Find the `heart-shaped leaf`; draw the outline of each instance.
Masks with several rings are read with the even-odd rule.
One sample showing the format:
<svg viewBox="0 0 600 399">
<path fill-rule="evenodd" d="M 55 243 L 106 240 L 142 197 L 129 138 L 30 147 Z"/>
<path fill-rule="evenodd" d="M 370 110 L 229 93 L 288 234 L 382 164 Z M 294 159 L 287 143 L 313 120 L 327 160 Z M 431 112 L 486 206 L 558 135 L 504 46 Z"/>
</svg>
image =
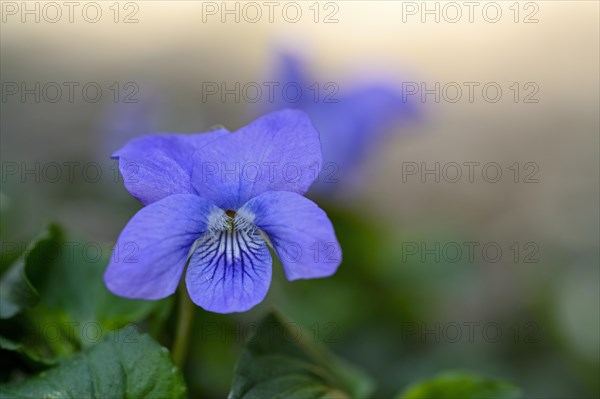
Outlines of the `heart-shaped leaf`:
<svg viewBox="0 0 600 399">
<path fill-rule="evenodd" d="M 162 301 L 150 301 L 132 300 L 118 297 L 108 291 L 103 282 L 103 275 L 110 256 L 114 256 L 109 245 L 67 236 L 59 226 L 51 224 L 44 233 L 28 247 L 26 251 L 4 275 L 0 281 L 2 299 L 0 309 L 1 316 L 10 318 L 6 323 L 19 323 L 19 328 L 1 329 L 0 333 L 23 349 L 17 352 L 43 359 L 47 362 L 53 363 L 60 357 L 72 354 L 82 347 L 98 343 L 106 333 L 120 329 L 131 323 L 139 322 L 169 302 Z M 15 331 L 21 331 L 21 336 L 15 336 Z M 1 349 L 11 350 L 12 345 Z M 19 318 L 11 318 L 18 314 Z"/>
<path fill-rule="evenodd" d="M 107 335 L 103 341 L 63 361 L 57 366 L 29 379 L 0 387 L 3 399 L 20 398 L 174 398 L 184 398 L 186 390 L 181 372 L 173 365 L 168 351 L 145 334 L 139 334 L 135 328 L 130 327 Z"/>
</svg>

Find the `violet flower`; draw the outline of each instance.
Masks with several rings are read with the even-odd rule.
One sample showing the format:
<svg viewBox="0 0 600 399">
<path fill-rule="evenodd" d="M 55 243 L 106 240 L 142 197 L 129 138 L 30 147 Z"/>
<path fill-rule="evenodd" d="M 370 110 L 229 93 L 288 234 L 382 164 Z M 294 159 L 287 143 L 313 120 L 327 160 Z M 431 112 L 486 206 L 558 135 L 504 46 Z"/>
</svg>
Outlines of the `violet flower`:
<svg viewBox="0 0 600 399">
<path fill-rule="evenodd" d="M 105 275 L 105 282 L 110 291 L 125 298 L 158 299 L 174 294 L 186 266 L 185 284 L 194 303 L 209 311 L 225 313 L 246 311 L 262 301 L 270 286 L 272 260 L 267 245 L 272 247 L 280 259 L 288 280 L 326 277 L 335 273 L 341 261 L 341 251 L 329 218 L 316 204 L 302 196 L 319 173 L 321 162 L 321 147 L 318 134 L 305 113 L 295 110 L 285 110 L 269 114 L 232 133 L 223 129 L 201 134 L 155 134 L 132 140 L 115 154 L 128 191 L 145 205 L 129 222 L 121 233 Z"/>
<path fill-rule="evenodd" d="M 340 188 L 347 188 L 361 183 L 363 179 L 361 175 L 366 158 L 377 153 L 390 133 L 396 128 L 414 122 L 419 116 L 416 102 L 404 95 L 401 89 L 395 86 L 393 82 L 355 84 L 351 86 L 318 80 L 308 74 L 308 69 L 301 59 L 290 54 L 280 52 L 277 67 L 270 78 L 278 84 L 274 98 L 263 101 L 260 105 L 263 111 L 287 108 L 297 108 L 307 113 L 321 134 L 323 154 L 323 168 L 321 174 L 311 189 L 311 193 L 330 195 Z"/>
</svg>

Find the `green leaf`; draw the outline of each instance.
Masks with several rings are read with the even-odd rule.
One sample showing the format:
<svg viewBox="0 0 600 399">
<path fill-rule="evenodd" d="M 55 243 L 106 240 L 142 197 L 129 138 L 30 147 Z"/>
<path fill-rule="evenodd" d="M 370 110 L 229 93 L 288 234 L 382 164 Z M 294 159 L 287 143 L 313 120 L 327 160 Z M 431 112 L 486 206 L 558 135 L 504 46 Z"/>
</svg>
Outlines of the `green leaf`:
<svg viewBox="0 0 600 399">
<path fill-rule="evenodd" d="M 4 350 L 18 353 L 22 355 L 31 362 L 42 366 L 46 366 L 55 364 L 56 362 L 51 359 L 47 359 L 40 356 L 35 352 L 31 350 L 24 345 L 13 341 L 5 337 L 0 336 L 0 349 Z"/>
<path fill-rule="evenodd" d="M 45 259 L 52 256 L 62 245 L 63 235 L 59 227 L 55 225 L 50 225 L 39 237 L 29 244 L 23 255 L 4 273 L 0 279 L 0 318 L 4 319 L 13 317 L 24 309 L 35 305 L 39 299 L 39 294 L 35 287 L 35 283 L 41 280 L 48 275 L 48 269 L 44 267 Z"/>
<path fill-rule="evenodd" d="M 112 251 L 109 245 L 67 236 L 59 226 L 51 224 L 43 235 L 32 243 L 22 257 L 6 272 L 1 281 L 2 317 L 9 317 L 21 312 L 18 322 L 25 323 L 19 336 L 4 331 L 0 333 L 28 349 L 28 352 L 48 361 L 55 361 L 57 357 L 69 355 L 86 346 L 96 344 L 109 332 L 121 329 L 128 324 L 144 320 L 152 313 L 169 302 L 133 300 L 118 297 L 108 291 L 104 284 L 103 275 Z"/>
<path fill-rule="evenodd" d="M 431 379 L 419 382 L 411 386 L 396 398 L 401 399 L 515 399 L 521 396 L 520 391 L 517 387 L 507 382 L 494 380 L 467 373 L 451 372 L 447 372 L 439 375 Z"/>
<path fill-rule="evenodd" d="M 103 341 L 64 361 L 58 366 L 22 382 L 1 386 L 2 399 L 19 398 L 184 398 L 186 389 L 181 373 L 173 364 L 167 351 L 148 336 L 139 334 L 136 329 L 130 327 L 113 334 L 107 335 Z"/>
<path fill-rule="evenodd" d="M 229 395 L 229 399 L 296 398 L 366 398 L 374 389 L 371 379 L 353 367 L 336 358 L 326 350 L 313 344 L 303 336 L 297 324 L 290 322 L 277 312 L 272 312 L 263 319 L 248 339 L 246 347 L 237 364 L 232 388 Z"/>
<path fill-rule="evenodd" d="M 62 248 L 63 252 L 58 260 L 50 265 L 51 271 L 45 280 L 39 283 L 40 303 L 28 313 L 40 325 L 38 329 L 56 322 L 60 327 L 75 331 L 72 335 L 76 342 L 84 345 L 96 343 L 99 338 L 96 333 L 123 328 L 126 324 L 142 320 L 163 302 L 125 299 L 117 296 L 108 291 L 104 284 L 103 275 L 112 252 L 108 246 L 94 243 L 94 247 L 101 248 L 101 256 L 96 256 L 96 248 L 91 255 L 82 248 L 90 243 L 84 240 L 68 239 Z"/>
</svg>

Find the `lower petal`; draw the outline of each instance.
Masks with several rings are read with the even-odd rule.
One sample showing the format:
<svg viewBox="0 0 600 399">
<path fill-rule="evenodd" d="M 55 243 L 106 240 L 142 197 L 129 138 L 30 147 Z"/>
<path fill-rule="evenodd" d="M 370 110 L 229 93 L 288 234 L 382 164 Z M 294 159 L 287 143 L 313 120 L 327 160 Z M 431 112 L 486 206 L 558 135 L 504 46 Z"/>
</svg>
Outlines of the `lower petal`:
<svg viewBox="0 0 600 399">
<path fill-rule="evenodd" d="M 223 213 L 212 202 L 194 195 L 180 194 L 167 197 L 142 209 L 131 219 L 122 232 L 117 242 L 104 278 L 107 288 L 116 295 L 130 298 L 147 299 L 160 299 L 173 294 L 177 287 L 193 242 L 207 231 L 209 217 L 217 212 Z"/>
<path fill-rule="evenodd" d="M 242 312 L 250 309 L 262 301 L 266 295 L 270 286 L 272 269 L 272 260 L 265 242 L 257 231 L 247 231 L 234 229 L 207 233 L 191 257 L 186 275 L 186 283 L 189 295 L 195 304 L 209 311 L 220 313 Z"/>
<path fill-rule="evenodd" d="M 264 193 L 250 200 L 238 211 L 239 215 L 265 232 L 269 237 L 281 261 L 288 280 L 328 277 L 335 273 L 342 259 L 341 249 L 336 237 L 333 227 L 325 212 L 318 207 L 315 203 L 297 193 L 282 191 Z"/>
</svg>

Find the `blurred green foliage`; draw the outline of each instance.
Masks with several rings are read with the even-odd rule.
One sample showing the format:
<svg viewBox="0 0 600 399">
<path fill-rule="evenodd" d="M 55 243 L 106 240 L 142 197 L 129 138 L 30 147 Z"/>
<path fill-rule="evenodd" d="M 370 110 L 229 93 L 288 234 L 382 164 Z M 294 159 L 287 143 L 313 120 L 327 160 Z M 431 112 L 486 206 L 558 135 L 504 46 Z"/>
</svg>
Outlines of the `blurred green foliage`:
<svg viewBox="0 0 600 399">
<path fill-rule="evenodd" d="M 423 381 L 410 386 L 406 391 L 398 396 L 397 399 L 426 399 L 430 398 L 449 399 L 516 399 L 520 397 L 520 390 L 512 384 L 504 382 L 483 378 L 473 374 L 456 372 L 452 373 L 445 373 L 429 380 Z"/>
<path fill-rule="evenodd" d="M 334 357 L 322 347 L 318 347 L 303 336 L 299 328 L 277 312 L 272 312 L 262 319 L 248 338 L 248 342 L 240 357 L 236 369 L 231 391 L 228 397 L 232 399 L 255 398 L 286 398 L 290 397 L 307 398 L 369 398 L 373 390 L 373 383 L 371 379 L 353 367 Z"/>
<path fill-rule="evenodd" d="M 446 370 L 468 370 L 515 383 L 526 395 L 556 393 L 584 397 L 594 394 L 594 361 L 580 359 L 567 345 L 552 311 L 556 298 L 542 290 L 533 292 L 529 304 L 522 304 L 518 313 L 460 317 L 465 301 L 477 300 L 466 288 L 477 287 L 477 265 L 425 263 L 403 259 L 399 240 L 407 241 L 423 239 L 387 230 L 352 211 L 332 207 L 326 209 L 332 220 L 344 252 L 344 261 L 336 276 L 327 279 L 287 282 L 278 261 L 274 261 L 273 281 L 269 294 L 263 303 L 246 313 L 227 315 L 215 314 L 196 309 L 187 363 L 183 370 L 190 397 L 222 398 L 231 390 L 242 394 L 250 379 L 257 378 L 265 390 L 286 387 L 302 393 L 324 393 L 342 397 L 362 397 L 374 387 L 373 397 L 392 397 L 398 393 L 444 398 L 448 383 L 463 397 L 472 389 L 497 387 L 502 394 L 514 394 L 512 386 L 468 374 L 442 375 L 431 380 L 427 379 Z M 84 252 L 71 250 L 90 240 L 73 237 L 57 225 L 50 225 L 20 256 L 4 257 L 1 277 L 3 318 L 0 322 L 1 382 L 29 387 L 44 387 L 37 375 L 44 371 L 49 377 L 77 367 L 70 361 L 102 345 L 106 337 L 133 323 L 166 347 L 172 346 L 176 317 L 173 297 L 160 301 L 134 301 L 116 297 L 105 289 L 102 278 L 111 250 L 110 245 L 102 244 L 102 257 L 83 256 Z M 472 342 L 447 340 L 407 333 L 408 329 L 441 321 L 458 322 L 471 320 L 498 322 L 506 334 L 499 342 L 487 342 L 479 337 Z M 300 330 L 302 344 L 274 339 L 246 343 L 259 323 L 274 305 L 294 321 L 294 331 Z M 311 356 L 322 351 L 325 346 L 337 354 L 324 365 Z M 355 364 L 368 375 L 362 384 L 352 385 L 361 381 L 363 373 L 351 374 Z M 271 316 L 265 319 L 275 323 L 283 316 Z M 515 321 L 526 328 L 512 330 Z M 267 358 L 263 362 L 251 360 L 257 356 Z M 281 377 L 275 383 L 268 379 L 273 376 Z M 25 382 L 34 377 L 32 385 Z"/>
</svg>

